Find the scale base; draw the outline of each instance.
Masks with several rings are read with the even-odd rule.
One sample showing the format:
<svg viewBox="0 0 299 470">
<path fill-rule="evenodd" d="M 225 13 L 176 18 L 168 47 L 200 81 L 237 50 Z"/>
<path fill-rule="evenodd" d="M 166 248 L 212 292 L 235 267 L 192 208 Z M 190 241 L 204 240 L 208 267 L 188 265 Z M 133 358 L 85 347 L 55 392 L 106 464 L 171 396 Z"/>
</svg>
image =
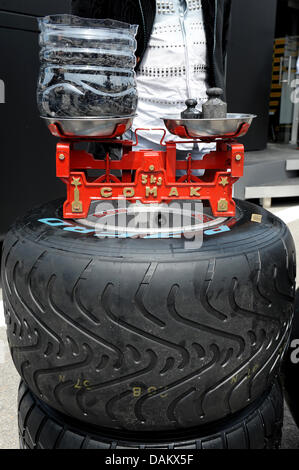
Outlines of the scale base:
<svg viewBox="0 0 299 470">
<path fill-rule="evenodd" d="M 192 160 L 191 154 L 187 154 L 186 160 L 180 161 L 176 160 L 176 146 L 178 142 L 170 141 L 163 143 L 164 135 L 161 141 L 162 151 L 144 150 L 133 150 L 138 143 L 137 130 L 135 132 L 136 138 L 136 143 L 127 140 L 111 139 L 87 139 L 107 143 L 116 143 L 122 146 L 122 158 L 116 161 L 111 159 L 107 152 L 105 160 L 97 160 L 89 153 L 83 150 L 75 150 L 75 144 L 83 139 L 78 138 L 69 139 L 60 134 L 61 140 L 57 145 L 56 158 L 57 176 L 67 185 L 67 199 L 64 205 L 64 218 L 81 219 L 87 218 L 91 201 L 115 201 L 125 199 L 132 203 L 139 201 L 143 204 L 152 204 L 167 203 L 177 200 L 193 200 L 208 201 L 214 217 L 235 217 L 235 204 L 232 197 L 232 186 L 243 175 L 244 159 L 244 146 L 233 140 L 216 141 L 216 150 L 209 153 L 201 160 Z M 88 176 L 89 169 L 100 170 L 101 174 L 95 177 Z M 196 176 L 196 170 L 205 170 L 203 176 Z M 178 169 L 185 172 L 183 176 L 177 176 Z M 55 131 L 59 136 L 60 130 L 56 125 Z"/>
</svg>

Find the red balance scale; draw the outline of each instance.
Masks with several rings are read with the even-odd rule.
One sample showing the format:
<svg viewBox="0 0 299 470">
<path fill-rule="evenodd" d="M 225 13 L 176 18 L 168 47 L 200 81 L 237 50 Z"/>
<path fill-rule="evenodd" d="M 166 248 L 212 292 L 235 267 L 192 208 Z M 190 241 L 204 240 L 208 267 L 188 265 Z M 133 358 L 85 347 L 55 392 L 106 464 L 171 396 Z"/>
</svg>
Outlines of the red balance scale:
<svg viewBox="0 0 299 470">
<path fill-rule="evenodd" d="M 64 119 L 46 118 L 50 132 L 61 140 L 57 143 L 56 158 L 57 176 L 67 185 L 67 198 L 63 207 L 64 219 L 87 219 L 91 202 L 96 201 L 125 199 L 132 203 L 140 202 L 146 204 L 168 203 L 175 200 L 200 200 L 209 204 L 214 217 L 233 217 L 235 213 L 235 203 L 232 197 L 234 183 L 243 175 L 244 163 L 244 146 L 235 139 L 246 134 L 254 116 L 246 114 L 228 114 L 226 119 L 181 119 L 165 118 L 164 123 L 169 132 L 182 139 L 164 141 L 166 133 L 165 129 L 135 129 L 135 141 L 122 139 L 123 134 L 132 126 L 133 117 L 102 119 L 98 118 Z M 76 144 L 83 141 L 119 144 L 122 150 L 120 160 L 111 160 L 109 152 L 103 160 L 95 159 L 92 154 L 84 150 L 76 149 Z M 205 155 L 202 160 L 193 160 L 187 151 L 185 160 L 176 160 L 176 146 L 178 142 L 190 143 L 199 142 L 215 142 L 216 149 Z M 160 142 L 161 150 L 157 151 L 149 149 L 135 150 L 138 145 L 138 130 L 161 131 L 163 135 Z M 90 169 L 102 170 L 101 176 L 94 178 L 87 177 Z M 203 176 L 196 176 L 196 170 L 204 170 Z M 183 176 L 177 176 L 177 170 L 183 170 Z"/>
</svg>

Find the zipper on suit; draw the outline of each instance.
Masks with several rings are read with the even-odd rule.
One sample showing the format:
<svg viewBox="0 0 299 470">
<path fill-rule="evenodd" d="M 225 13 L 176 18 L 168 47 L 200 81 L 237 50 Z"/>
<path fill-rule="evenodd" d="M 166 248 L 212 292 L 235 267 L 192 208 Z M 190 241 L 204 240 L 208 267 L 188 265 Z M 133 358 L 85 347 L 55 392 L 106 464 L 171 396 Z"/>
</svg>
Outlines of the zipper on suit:
<svg viewBox="0 0 299 470">
<path fill-rule="evenodd" d="M 185 52 L 186 72 L 187 98 L 191 98 L 190 74 L 189 59 L 189 54 L 187 40 L 186 30 L 185 19 L 187 12 L 187 4 L 186 0 L 179 0 L 179 10 L 180 22 L 182 33 L 185 49 L 184 47 Z"/>
<path fill-rule="evenodd" d="M 143 53 L 145 52 L 146 36 L 146 26 L 144 14 L 141 2 L 141 0 L 138 0 L 138 3 L 141 15 L 143 28 L 144 33 L 143 40 Z"/>
</svg>

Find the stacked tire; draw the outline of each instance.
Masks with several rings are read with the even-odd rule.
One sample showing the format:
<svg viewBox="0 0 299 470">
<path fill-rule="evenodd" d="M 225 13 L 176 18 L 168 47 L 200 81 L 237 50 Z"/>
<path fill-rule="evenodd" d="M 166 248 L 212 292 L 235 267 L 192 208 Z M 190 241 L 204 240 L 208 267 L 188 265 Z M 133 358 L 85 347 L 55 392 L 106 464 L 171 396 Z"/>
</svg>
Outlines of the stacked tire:
<svg viewBox="0 0 299 470">
<path fill-rule="evenodd" d="M 110 238 L 98 239 L 92 231 L 77 223 L 63 220 L 61 200 L 34 210 L 12 227 L 4 243 L 2 263 L 3 293 L 9 345 L 14 363 L 22 379 L 19 394 L 19 421 L 21 448 L 227 448 L 258 449 L 279 447 L 283 417 L 283 399 L 279 376 L 283 356 L 288 346 L 294 311 L 295 267 L 295 250 L 292 238 L 285 224 L 267 211 L 244 201 L 237 201 L 237 217 L 221 222 L 221 227 L 206 231 L 200 247 L 185 244 L 181 238 L 158 239 Z"/>
<path fill-rule="evenodd" d="M 295 422 L 299 428 L 299 289 L 297 289 L 295 301 L 295 316 L 292 328 L 290 343 L 283 365 L 283 379 L 286 398 L 289 407 Z"/>
</svg>

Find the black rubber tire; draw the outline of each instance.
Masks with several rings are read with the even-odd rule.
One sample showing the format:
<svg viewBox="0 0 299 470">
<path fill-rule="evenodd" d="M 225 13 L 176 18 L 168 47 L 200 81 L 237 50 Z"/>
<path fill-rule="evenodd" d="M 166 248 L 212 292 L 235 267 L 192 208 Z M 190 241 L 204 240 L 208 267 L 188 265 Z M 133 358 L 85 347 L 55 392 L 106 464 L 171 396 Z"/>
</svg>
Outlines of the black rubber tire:
<svg viewBox="0 0 299 470">
<path fill-rule="evenodd" d="M 140 449 L 159 448 L 176 449 L 276 449 L 280 447 L 283 419 L 283 401 L 282 388 L 277 380 L 271 390 L 247 408 L 223 422 L 216 423 L 208 427 L 201 427 L 192 431 L 192 433 L 181 432 L 181 435 L 169 435 L 160 441 L 157 434 L 147 441 L 140 441 L 138 434 L 130 436 L 113 435 L 107 435 L 104 429 L 101 434 L 97 429 L 82 427 L 81 423 L 76 422 L 48 407 L 33 394 L 23 382 L 19 390 L 19 410 L 18 415 L 20 447 L 30 449 L 127 449 L 133 448 Z"/>
<path fill-rule="evenodd" d="M 51 203 L 33 211 L 22 220 L 17 222 L 6 237 L 3 254 L 3 295 L 11 354 L 17 369 L 31 390 L 48 405 L 81 421 L 102 427 L 148 432 L 194 427 L 218 420 L 237 412 L 262 395 L 274 381 L 288 340 L 293 309 L 295 270 L 295 248 L 290 232 L 284 223 L 265 210 L 246 202 L 238 201 L 237 221 L 229 220 L 230 230 L 213 236 L 206 235 L 201 249 L 186 249 L 181 239 L 98 239 L 92 234 L 75 233 L 38 222 L 45 217 L 61 217 L 61 203 Z M 261 223 L 251 222 L 253 212 L 263 217 Z"/>
<path fill-rule="evenodd" d="M 293 418 L 299 428 L 299 288 L 296 293 L 295 313 L 290 342 L 290 346 L 284 360 L 283 371 L 284 384 L 286 399 L 293 417 Z"/>
</svg>

